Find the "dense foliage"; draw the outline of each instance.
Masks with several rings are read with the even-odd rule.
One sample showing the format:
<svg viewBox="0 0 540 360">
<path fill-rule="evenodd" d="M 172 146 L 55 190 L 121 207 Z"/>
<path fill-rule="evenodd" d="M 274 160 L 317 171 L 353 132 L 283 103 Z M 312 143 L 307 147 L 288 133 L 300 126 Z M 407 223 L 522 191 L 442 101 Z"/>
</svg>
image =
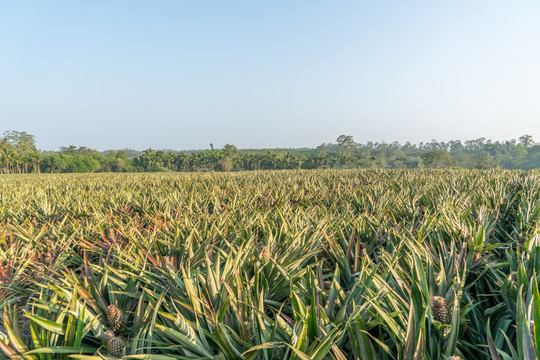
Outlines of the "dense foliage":
<svg viewBox="0 0 540 360">
<path fill-rule="evenodd" d="M 535 359 L 540 350 L 540 301 L 536 270 L 540 268 L 540 180 L 538 172 L 445 170 L 320 170 L 300 171 L 177 174 L 7 175 L 0 177 L 0 358 L 42 360 L 72 358 L 93 360 L 124 356 L 136 359 L 459 359 Z"/>
<path fill-rule="evenodd" d="M 142 152 L 127 149 L 118 151 L 107 151 L 100 153 L 86 147 L 69 146 L 60 148 L 59 152 L 41 152 L 36 149 L 34 137 L 25 132 L 7 131 L 0 141 L 0 173 L 23 173 L 36 172 L 59 173 L 110 172 L 212 171 L 272 170 L 283 169 L 374 168 L 445 168 L 490 169 L 499 168 L 528 170 L 540 167 L 540 144 L 536 144 L 531 136 L 525 135 L 516 140 L 496 142 L 482 138 L 476 140 L 440 142 L 434 141 L 419 144 L 377 143 L 358 144 L 354 142 L 352 136 L 341 135 L 335 144 L 323 144 L 314 149 L 246 149 L 238 150 L 234 145 L 226 144 L 223 149 L 214 149 L 212 145 L 209 150 L 191 151 L 153 150 L 148 148 Z"/>
</svg>

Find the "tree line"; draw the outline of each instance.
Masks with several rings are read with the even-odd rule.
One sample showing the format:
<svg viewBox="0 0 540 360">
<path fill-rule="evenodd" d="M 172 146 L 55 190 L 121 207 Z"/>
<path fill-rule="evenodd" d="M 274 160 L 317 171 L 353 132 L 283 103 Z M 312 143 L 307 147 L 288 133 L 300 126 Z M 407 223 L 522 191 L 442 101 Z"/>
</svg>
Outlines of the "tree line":
<svg viewBox="0 0 540 360">
<path fill-rule="evenodd" d="M 0 140 L 0 173 L 72 173 L 95 172 L 223 171 L 275 170 L 282 169 L 368 168 L 448 168 L 491 169 L 498 168 L 527 170 L 540 167 L 540 143 L 535 143 L 531 135 L 525 135 L 517 139 L 496 142 L 483 138 L 465 141 L 455 140 L 447 142 L 430 141 L 417 144 L 392 142 L 388 143 L 370 142 L 363 144 L 356 143 L 351 135 L 342 135 L 337 138 L 335 143 L 322 144 L 315 148 L 287 149 L 239 149 L 230 143 L 219 149 L 215 149 L 211 143 L 209 149 L 194 151 L 171 151 L 147 149 L 141 152 L 130 150 L 113 150 L 101 152 L 82 146 L 78 147 L 74 146 L 61 147 L 58 151 L 41 151 L 37 149 L 34 136 L 23 131 L 5 131 Z"/>
</svg>

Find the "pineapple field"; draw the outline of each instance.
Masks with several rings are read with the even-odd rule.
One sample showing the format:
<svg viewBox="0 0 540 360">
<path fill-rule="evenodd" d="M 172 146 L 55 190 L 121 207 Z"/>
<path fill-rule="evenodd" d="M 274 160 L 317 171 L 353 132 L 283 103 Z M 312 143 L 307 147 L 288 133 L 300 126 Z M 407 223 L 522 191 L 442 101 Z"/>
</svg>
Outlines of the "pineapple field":
<svg viewBox="0 0 540 360">
<path fill-rule="evenodd" d="M 540 172 L 457 170 L 315 170 L 220 173 L 67 174 L 9 175 L 0 176 L 0 358 L 38 360 L 69 359 L 94 360 L 119 358 L 167 360 L 182 359 L 433 359 L 540 359 L 540 297 L 537 278 L 540 267 Z"/>
</svg>

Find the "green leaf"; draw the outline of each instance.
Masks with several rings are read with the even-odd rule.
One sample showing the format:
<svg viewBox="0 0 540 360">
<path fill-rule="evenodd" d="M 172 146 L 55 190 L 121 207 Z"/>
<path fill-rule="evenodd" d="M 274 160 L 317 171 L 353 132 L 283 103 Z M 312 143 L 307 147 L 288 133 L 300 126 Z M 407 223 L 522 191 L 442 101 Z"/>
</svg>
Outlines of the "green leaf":
<svg viewBox="0 0 540 360">
<path fill-rule="evenodd" d="M 533 308 L 534 330 L 534 334 L 536 349 L 537 358 L 540 359 L 540 296 L 537 279 L 535 274 L 534 279 L 534 289 Z"/>
<path fill-rule="evenodd" d="M 53 333 L 60 335 L 65 335 L 66 328 L 66 324 L 61 324 L 38 317 L 30 315 L 26 316 L 45 329 Z"/>
<path fill-rule="evenodd" d="M 61 347 L 45 347 L 29 351 L 25 353 L 25 355 L 34 354 L 72 354 L 91 353 L 95 353 L 97 348 L 77 347 L 65 347 L 59 346 Z"/>
<path fill-rule="evenodd" d="M 487 341 L 490 354 L 493 360 L 501 360 L 498 354 L 497 349 L 494 343 L 490 329 L 490 320 L 489 318 L 486 326 L 487 330 Z"/>
<path fill-rule="evenodd" d="M 308 316 L 307 323 L 308 327 L 307 332 L 308 330 L 308 336 L 310 343 L 313 342 L 318 335 L 318 327 L 316 309 L 316 305 L 315 298 L 316 297 L 312 296 L 310 310 Z"/>
</svg>

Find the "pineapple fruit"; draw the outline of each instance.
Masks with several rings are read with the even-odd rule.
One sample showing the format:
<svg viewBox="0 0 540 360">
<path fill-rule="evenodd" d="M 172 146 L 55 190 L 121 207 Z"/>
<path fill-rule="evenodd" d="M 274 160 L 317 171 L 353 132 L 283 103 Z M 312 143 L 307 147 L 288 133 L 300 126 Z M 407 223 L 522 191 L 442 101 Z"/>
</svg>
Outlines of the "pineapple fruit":
<svg viewBox="0 0 540 360">
<path fill-rule="evenodd" d="M 126 320 L 125 315 L 121 309 L 120 309 L 115 305 L 109 305 L 107 308 L 107 317 L 109 324 L 110 328 L 111 328 L 115 331 L 117 331 L 122 328 L 125 324 Z"/>
<path fill-rule="evenodd" d="M 437 321 L 441 322 L 442 323 L 446 323 L 448 316 L 448 312 L 446 300 L 444 297 L 438 296 L 433 296 L 431 300 L 431 305 L 433 318 Z"/>
<path fill-rule="evenodd" d="M 102 338 L 105 344 L 105 346 L 110 355 L 117 357 L 121 357 L 122 353 L 126 346 L 126 343 L 122 336 L 116 336 L 112 330 L 107 330 L 104 334 Z"/>
<path fill-rule="evenodd" d="M 271 257 L 270 252 L 268 246 L 264 246 L 260 252 L 259 253 L 259 257 L 263 259 L 263 260 L 267 262 L 269 261 Z"/>
</svg>

